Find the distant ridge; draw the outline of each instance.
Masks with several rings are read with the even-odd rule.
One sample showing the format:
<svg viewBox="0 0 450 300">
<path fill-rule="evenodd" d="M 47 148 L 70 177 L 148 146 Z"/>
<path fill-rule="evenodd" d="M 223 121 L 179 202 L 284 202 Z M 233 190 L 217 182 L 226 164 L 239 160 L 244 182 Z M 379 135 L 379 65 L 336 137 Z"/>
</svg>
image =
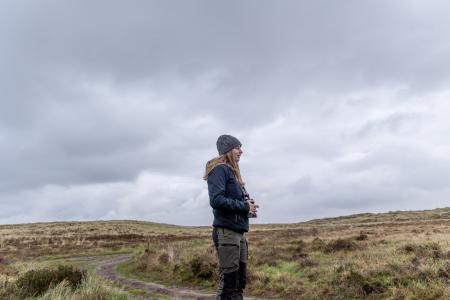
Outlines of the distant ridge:
<svg viewBox="0 0 450 300">
<path fill-rule="evenodd" d="M 401 211 L 401 210 L 378 213 L 362 213 L 333 217 L 317 218 L 302 222 L 284 223 L 275 223 L 253 224 L 252 227 L 268 226 L 272 225 L 277 226 L 284 226 L 304 224 L 346 223 L 357 223 L 386 222 L 405 221 L 430 220 L 443 219 L 450 219 L 450 207 L 444 207 L 442 208 L 438 208 L 426 210 L 409 210 Z M 0 224 L 0 227 L 7 228 L 5 227 L 27 226 L 34 225 L 55 226 L 64 225 L 73 226 L 90 224 L 93 225 L 112 224 L 123 225 L 129 225 L 133 224 L 146 227 L 163 229 L 164 228 L 181 229 L 209 228 L 211 225 L 201 225 L 197 226 L 189 225 L 178 225 L 166 223 L 159 223 L 150 221 L 136 220 L 127 220 L 96 220 L 74 221 L 59 221 L 37 222 L 10 224 Z"/>
<path fill-rule="evenodd" d="M 347 222 L 356 223 L 385 222 L 402 221 L 433 220 L 436 219 L 450 219 L 450 207 L 446 207 L 442 208 L 437 208 L 428 210 L 396 211 L 391 211 L 383 213 L 362 213 L 343 216 L 324 218 L 313 219 L 305 222 L 299 222 L 299 224 L 311 224 L 334 223 L 345 223 Z"/>
</svg>

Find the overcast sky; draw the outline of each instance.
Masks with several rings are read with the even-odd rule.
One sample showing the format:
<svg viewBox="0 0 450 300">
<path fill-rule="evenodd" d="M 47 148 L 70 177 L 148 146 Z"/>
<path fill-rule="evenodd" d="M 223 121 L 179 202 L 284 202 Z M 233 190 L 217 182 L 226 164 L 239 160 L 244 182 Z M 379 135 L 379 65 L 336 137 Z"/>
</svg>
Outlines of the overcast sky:
<svg viewBox="0 0 450 300">
<path fill-rule="evenodd" d="M 64 220 L 135 219 L 186 225 L 209 225 L 212 221 L 206 183 L 202 178 L 206 161 L 217 155 L 215 143 L 219 135 L 226 133 L 238 137 L 242 143 L 241 170 L 249 192 L 260 204 L 259 218 L 253 222 L 291 222 L 363 212 L 426 209 L 450 206 L 450 37 L 447 30 L 450 26 L 449 1 L 320 1 L 143 1 L 43 1 L 11 1 L 0 2 L 0 224 Z"/>
</svg>

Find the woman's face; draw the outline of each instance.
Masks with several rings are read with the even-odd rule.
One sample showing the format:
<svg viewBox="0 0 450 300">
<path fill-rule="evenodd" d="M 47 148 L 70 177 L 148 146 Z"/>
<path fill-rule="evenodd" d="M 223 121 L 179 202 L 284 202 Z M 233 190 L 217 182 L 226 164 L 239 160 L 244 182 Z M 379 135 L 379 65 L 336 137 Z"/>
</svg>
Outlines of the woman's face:
<svg viewBox="0 0 450 300">
<path fill-rule="evenodd" d="M 231 150 L 233 159 L 237 162 L 239 162 L 240 157 L 243 152 L 241 149 L 241 146 L 238 146 L 236 147 Z"/>
</svg>

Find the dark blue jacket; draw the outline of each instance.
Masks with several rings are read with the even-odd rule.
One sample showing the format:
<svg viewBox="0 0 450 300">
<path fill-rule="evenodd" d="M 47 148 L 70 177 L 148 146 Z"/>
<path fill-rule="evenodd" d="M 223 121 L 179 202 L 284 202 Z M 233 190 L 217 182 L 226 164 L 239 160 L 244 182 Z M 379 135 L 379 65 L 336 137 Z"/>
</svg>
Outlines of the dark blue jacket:
<svg viewBox="0 0 450 300">
<path fill-rule="evenodd" d="M 249 208 L 244 198 L 243 192 L 230 166 L 224 164 L 220 164 L 213 169 L 210 173 L 207 180 L 210 202 L 210 204 L 213 209 L 214 218 L 213 225 L 215 227 L 224 227 L 237 232 L 247 232 L 249 229 L 249 225 L 248 214 Z"/>
</svg>

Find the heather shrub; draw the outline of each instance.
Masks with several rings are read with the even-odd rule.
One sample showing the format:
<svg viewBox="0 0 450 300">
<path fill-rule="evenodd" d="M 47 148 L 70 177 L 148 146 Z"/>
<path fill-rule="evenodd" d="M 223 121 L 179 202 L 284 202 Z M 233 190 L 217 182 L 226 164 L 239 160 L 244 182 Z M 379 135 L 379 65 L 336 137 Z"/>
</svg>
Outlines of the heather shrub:
<svg viewBox="0 0 450 300">
<path fill-rule="evenodd" d="M 16 285 L 21 291 L 21 293 L 24 297 L 37 296 L 42 294 L 52 287 L 60 283 L 65 280 L 70 287 L 74 288 L 78 286 L 86 276 L 86 271 L 75 269 L 71 266 L 60 265 L 55 269 L 45 269 L 31 270 L 25 273 L 16 280 Z"/>
<path fill-rule="evenodd" d="M 317 262 L 312 259 L 308 257 L 303 257 L 299 259 L 298 260 L 298 267 L 299 269 L 303 269 L 309 267 L 314 267 L 320 265 Z"/>
<path fill-rule="evenodd" d="M 338 238 L 340 239 L 333 240 L 328 243 L 327 244 L 324 249 L 325 252 L 328 253 L 345 250 L 346 251 L 354 250 L 358 248 L 356 244 L 352 240 L 348 239 L 342 239 Z"/>
<path fill-rule="evenodd" d="M 389 285 L 389 274 L 381 272 L 371 275 L 373 276 L 364 275 L 353 269 L 348 270 L 350 271 L 345 271 L 341 270 L 337 270 L 337 275 L 333 283 L 333 284 L 339 291 L 343 296 L 351 298 L 365 298 L 372 295 L 381 295 L 388 289 Z"/>
<path fill-rule="evenodd" d="M 196 256 L 189 263 L 191 272 L 196 278 L 203 279 L 211 279 L 216 271 L 217 267 L 217 264 L 206 260 L 203 258 Z"/>
<path fill-rule="evenodd" d="M 414 254 L 418 257 L 438 259 L 443 258 L 446 256 L 443 252 L 440 245 L 436 243 L 417 244 L 409 243 L 408 243 L 398 248 L 398 252 L 406 254 Z"/>
<path fill-rule="evenodd" d="M 166 253 L 162 253 L 158 258 L 158 262 L 161 264 L 165 264 L 169 263 L 169 259 L 170 259 L 169 255 Z"/>
<path fill-rule="evenodd" d="M 362 232 L 357 236 L 356 235 L 355 240 L 359 241 L 363 241 L 368 239 L 368 235 Z"/>
</svg>

